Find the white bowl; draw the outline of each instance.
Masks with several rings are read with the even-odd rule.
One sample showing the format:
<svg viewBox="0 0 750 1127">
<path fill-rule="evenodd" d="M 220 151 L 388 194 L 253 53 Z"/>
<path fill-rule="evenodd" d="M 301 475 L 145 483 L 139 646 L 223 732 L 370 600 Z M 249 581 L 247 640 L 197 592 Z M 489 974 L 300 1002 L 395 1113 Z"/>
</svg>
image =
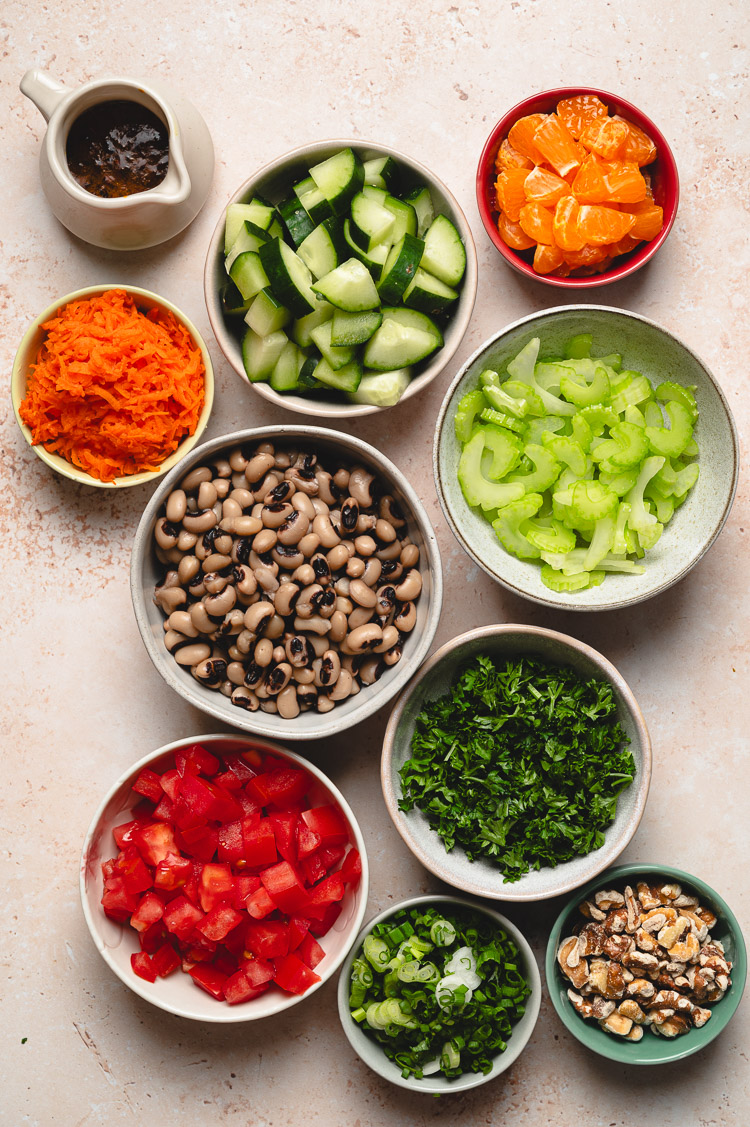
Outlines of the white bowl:
<svg viewBox="0 0 750 1127">
<path fill-rule="evenodd" d="M 464 1092 L 492 1080 L 510 1067 L 521 1053 L 530 1039 L 538 1017 L 541 1003 L 541 980 L 535 957 L 527 940 L 511 921 L 489 906 L 457 896 L 436 894 L 408 899 L 387 908 L 365 925 L 352 946 L 341 970 L 338 983 L 338 1008 L 343 1030 L 352 1047 L 368 1067 L 390 1082 L 414 1092 L 437 1095 Z M 532 990 L 525 1003 L 525 1013 L 512 1029 L 505 1051 L 494 1056 L 492 1072 L 487 1074 L 468 1072 L 452 1079 L 436 1074 L 419 1079 L 412 1077 L 402 1077 L 400 1068 L 386 1056 L 380 1044 L 369 1037 L 351 1017 L 349 1002 L 349 982 L 352 964 L 364 940 L 374 926 L 401 910 L 447 904 L 449 908 L 464 907 L 488 917 L 514 941 L 520 953 L 523 975 Z"/>
<path fill-rule="evenodd" d="M 739 444 L 731 410 L 719 384 L 699 357 L 671 332 L 649 320 L 625 310 L 592 305 L 577 305 L 546 310 L 526 316 L 494 334 L 470 357 L 453 380 L 441 406 L 435 434 L 433 462 L 438 497 L 453 532 L 463 548 L 486 573 L 513 593 L 559 610 L 613 610 L 632 605 L 656 595 L 680 580 L 698 563 L 714 542 L 729 514 L 737 486 L 739 463 Z M 464 394 L 477 387 L 480 373 L 488 366 L 500 372 L 535 335 L 541 338 L 541 357 L 560 355 L 567 340 L 578 333 L 593 333 L 595 354 L 623 353 L 623 367 L 639 370 L 655 384 L 673 379 L 684 385 L 694 385 L 700 415 L 696 430 L 699 453 L 700 478 L 683 505 L 676 511 L 655 547 L 645 554 L 643 575 L 608 574 L 600 586 L 573 593 L 555 593 L 542 583 L 539 562 L 521 560 L 504 550 L 489 522 L 466 502 L 456 475 L 461 449 L 454 430 L 455 409 Z"/>
<path fill-rule="evenodd" d="M 131 559 L 131 594 L 138 628 L 152 662 L 165 681 L 188 702 L 222 722 L 258 734 L 287 741 L 327 738 L 366 719 L 399 693 L 428 654 L 438 624 L 442 601 L 442 570 L 436 537 L 423 505 L 404 474 L 373 447 L 352 436 L 335 431 L 301 425 L 281 425 L 242 431 L 213 439 L 192 452 L 175 471 L 162 480 L 149 501 L 137 529 Z M 410 537 L 420 550 L 419 568 L 423 583 L 422 592 L 416 604 L 417 624 L 406 637 L 401 660 L 372 685 L 363 687 L 359 694 L 339 703 L 329 714 L 306 710 L 290 721 L 261 711 L 248 712 L 231 704 L 226 697 L 201 685 L 185 667 L 179 666 L 164 644 L 163 615 L 153 602 L 154 589 L 164 570 L 154 554 L 153 529 L 169 493 L 191 469 L 234 446 L 265 441 L 303 442 L 325 456 L 332 455 L 345 463 L 363 463 L 385 482 L 407 517 Z"/>
<path fill-rule="evenodd" d="M 401 403 L 416 395 L 444 369 L 457 349 L 468 327 L 477 293 L 477 263 L 475 247 L 470 227 L 457 201 L 443 182 L 421 164 L 397 150 L 385 145 L 363 142 L 360 138 L 324 141 L 296 148 L 266 165 L 241 185 L 227 203 L 247 202 L 256 194 L 276 205 L 291 194 L 292 185 L 308 174 L 309 168 L 344 148 L 352 147 L 364 161 L 388 154 L 429 187 L 436 211 L 449 217 L 458 229 L 465 247 L 467 262 L 459 298 L 444 331 L 444 346 L 432 357 L 415 368 L 415 374 L 401 398 Z M 241 340 L 232 330 L 221 309 L 220 288 L 227 278 L 224 262 L 224 235 L 225 219 L 223 211 L 209 245 L 204 275 L 205 298 L 212 329 L 225 356 L 243 382 L 248 385 L 241 353 Z M 343 395 L 332 393 L 331 398 L 276 393 L 266 382 L 255 382 L 249 385 L 264 398 L 277 405 L 308 416 L 348 419 L 385 410 L 373 405 L 348 403 Z"/>
<path fill-rule="evenodd" d="M 226 733 L 185 738 L 166 745 L 147 755 L 125 772 L 109 790 L 95 814 L 85 838 L 80 862 L 80 892 L 84 916 L 95 945 L 110 969 L 134 992 L 157 1007 L 181 1017 L 224 1024 L 242 1023 L 277 1014 L 306 999 L 334 974 L 346 955 L 363 921 L 367 901 L 369 873 L 364 839 L 353 813 L 340 791 L 314 764 L 275 743 Z M 347 888 L 342 904 L 342 912 L 330 930 L 320 941 L 326 955 L 315 970 L 321 980 L 302 995 L 287 994 L 275 987 L 251 1001 L 232 1006 L 212 998 L 179 969 L 169 976 L 150 983 L 135 975 L 131 967 L 130 956 L 140 950 L 136 931 L 126 923 L 121 924 L 107 917 L 100 904 L 103 890 L 102 862 L 118 853 L 111 830 L 128 819 L 128 813 L 138 799 L 130 787 L 144 766 L 159 771 L 166 769 L 177 751 L 197 742 L 210 751 L 253 749 L 266 751 L 303 769 L 311 776 L 310 798 L 318 804 L 333 804 L 341 811 L 349 827 L 351 843 L 358 849 L 362 862 L 362 877 L 356 889 Z"/>
</svg>

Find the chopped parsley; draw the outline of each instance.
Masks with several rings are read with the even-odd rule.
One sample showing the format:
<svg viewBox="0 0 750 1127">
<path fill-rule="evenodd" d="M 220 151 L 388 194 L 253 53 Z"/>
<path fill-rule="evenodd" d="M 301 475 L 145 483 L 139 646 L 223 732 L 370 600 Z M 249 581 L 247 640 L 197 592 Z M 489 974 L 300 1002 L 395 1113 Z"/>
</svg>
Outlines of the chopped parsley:
<svg viewBox="0 0 750 1127">
<path fill-rule="evenodd" d="M 554 665 L 534 656 L 497 662 L 482 654 L 464 667 L 450 692 L 426 704 L 417 718 L 410 757 L 401 769 L 402 797 L 398 805 L 405 812 L 418 807 L 450 852 L 458 844 L 471 860 L 488 857 L 497 863 L 507 883 L 517 880 L 530 870 L 558 864 L 602 847 L 605 831 L 615 818 L 618 794 L 635 778 L 635 762 L 627 746 L 629 741 L 617 719 L 617 705 L 609 683 L 582 677 L 570 667 Z"/>
</svg>

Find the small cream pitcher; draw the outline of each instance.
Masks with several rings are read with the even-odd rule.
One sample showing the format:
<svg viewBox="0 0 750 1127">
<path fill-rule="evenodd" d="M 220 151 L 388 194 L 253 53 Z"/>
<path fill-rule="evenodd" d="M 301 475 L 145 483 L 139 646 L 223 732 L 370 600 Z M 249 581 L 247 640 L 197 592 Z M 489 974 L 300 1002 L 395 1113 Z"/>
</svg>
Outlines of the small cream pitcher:
<svg viewBox="0 0 750 1127">
<path fill-rule="evenodd" d="M 111 250 L 137 250 L 160 244 L 182 231 L 197 215 L 208 196 L 214 169 L 214 149 L 204 118 L 187 99 L 157 81 L 142 82 L 120 77 L 97 79 L 71 91 L 42 70 L 32 68 L 23 76 L 19 89 L 34 103 L 49 123 L 40 154 L 41 185 L 54 214 L 67 229 L 88 243 Z M 66 156 L 67 137 L 73 123 L 86 110 L 101 103 L 129 100 L 145 107 L 161 119 L 168 129 L 169 154 L 167 176 L 152 189 L 116 198 L 103 198 L 85 190 L 70 173 Z"/>
</svg>

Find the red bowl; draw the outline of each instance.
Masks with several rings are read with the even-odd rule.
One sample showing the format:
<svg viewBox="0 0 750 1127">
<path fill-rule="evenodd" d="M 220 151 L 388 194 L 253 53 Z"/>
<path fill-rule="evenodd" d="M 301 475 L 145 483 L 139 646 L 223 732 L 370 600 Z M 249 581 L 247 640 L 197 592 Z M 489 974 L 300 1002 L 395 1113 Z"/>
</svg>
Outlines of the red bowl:
<svg viewBox="0 0 750 1127">
<path fill-rule="evenodd" d="M 635 272 L 654 256 L 667 238 L 676 217 L 679 195 L 679 183 L 676 163 L 668 143 L 656 125 L 636 107 L 625 100 L 600 89 L 580 87 L 572 87 L 543 91 L 515 105 L 494 127 L 482 151 L 476 176 L 476 193 L 479 212 L 486 231 L 505 261 L 518 272 L 539 282 L 564 288 L 588 288 L 609 284 Z M 652 139 L 657 149 L 657 158 L 648 168 L 655 202 L 663 208 L 664 222 L 661 232 L 650 242 L 646 242 L 618 260 L 616 264 L 599 274 L 565 278 L 535 273 L 532 264 L 532 251 L 519 252 L 506 245 L 499 235 L 496 222 L 498 212 L 495 200 L 494 185 L 496 177 L 495 160 L 501 143 L 517 119 L 536 112 L 551 113 L 561 99 L 583 94 L 598 96 L 608 107 L 611 114 L 616 113 L 643 129 Z"/>
</svg>

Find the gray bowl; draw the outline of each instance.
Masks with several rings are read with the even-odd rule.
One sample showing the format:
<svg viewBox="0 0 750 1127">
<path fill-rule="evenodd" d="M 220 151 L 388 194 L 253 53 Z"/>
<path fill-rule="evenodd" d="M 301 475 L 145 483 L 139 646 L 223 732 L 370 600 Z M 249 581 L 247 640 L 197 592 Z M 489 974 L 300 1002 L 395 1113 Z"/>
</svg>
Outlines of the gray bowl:
<svg viewBox="0 0 750 1127">
<path fill-rule="evenodd" d="M 629 686 L 613 665 L 600 653 L 579 640 L 542 627 L 506 624 L 479 628 L 458 636 L 436 651 L 420 670 L 393 708 L 386 731 L 381 762 L 381 782 L 386 804 L 397 831 L 418 860 L 437 877 L 464 892 L 495 900 L 516 901 L 536 901 L 567 893 L 592 879 L 614 862 L 633 837 L 643 815 L 651 778 L 651 746 L 646 724 Z M 460 667 L 480 653 L 499 658 L 530 654 L 555 663 L 569 665 L 584 676 L 610 682 L 617 704 L 618 719 L 628 737 L 636 768 L 635 780 L 619 795 L 615 820 L 605 832 L 605 841 L 600 849 L 552 868 L 546 867 L 527 873 L 516 882 L 504 884 L 501 870 L 489 860 L 470 861 L 459 845 L 447 853 L 442 841 L 418 808 L 405 813 L 398 806 L 401 793 L 400 770 L 411 754 L 411 744 L 417 717 L 425 703 L 448 692 Z"/>
<path fill-rule="evenodd" d="M 527 940 L 513 923 L 493 908 L 461 897 L 435 894 L 407 899 L 389 907 L 373 918 L 365 925 L 351 948 L 342 968 L 338 982 L 338 1008 L 343 1030 L 352 1047 L 368 1067 L 390 1082 L 414 1092 L 436 1095 L 464 1092 L 494 1079 L 512 1065 L 528 1043 L 539 1015 L 541 1000 L 541 979 L 535 958 Z M 531 989 L 524 1015 L 513 1028 L 505 1051 L 494 1056 L 492 1071 L 488 1074 L 468 1072 L 454 1079 L 433 1075 L 418 1079 L 413 1077 L 403 1078 L 399 1067 L 386 1056 L 381 1046 L 369 1037 L 352 1018 L 348 1002 L 351 968 L 365 938 L 375 925 L 402 909 L 445 904 L 451 907 L 466 907 L 485 915 L 505 931 L 515 943 L 521 956 L 522 972 Z"/>
<path fill-rule="evenodd" d="M 131 595 L 137 624 L 146 649 L 157 671 L 182 698 L 218 720 L 256 734 L 285 741 L 327 738 L 366 719 L 393 698 L 406 684 L 428 653 L 440 618 L 443 585 L 439 549 L 431 523 L 419 498 L 402 472 L 372 446 L 352 436 L 327 429 L 297 425 L 282 425 L 243 430 L 216 438 L 193 450 L 159 483 L 140 520 L 133 545 L 130 577 Z M 417 606 L 417 624 L 405 641 L 402 658 L 373 685 L 363 687 L 358 695 L 337 704 L 330 713 L 303 712 L 293 721 L 259 711 L 252 714 L 232 705 L 228 699 L 198 683 L 188 670 L 178 665 L 163 643 L 163 615 L 153 602 L 154 587 L 164 572 L 153 551 L 153 531 L 167 497 L 189 471 L 237 445 L 264 441 L 303 442 L 318 452 L 331 455 L 347 463 L 360 462 L 384 480 L 407 517 L 410 537 L 420 550 L 420 569 L 423 587 Z"/>
<path fill-rule="evenodd" d="M 669 331 L 647 319 L 626 311 L 602 306 L 578 305 L 547 310 L 518 320 L 486 341 L 463 366 L 446 393 L 437 422 L 433 461 L 438 496 L 449 523 L 461 546 L 483 570 L 507 589 L 540 604 L 564 610 L 611 610 L 629 606 L 654 596 L 683 578 L 700 560 L 717 537 L 730 512 L 737 485 L 739 458 L 738 436 L 727 400 L 713 375 L 695 353 Z M 695 387 L 700 416 L 695 435 L 700 448 L 700 478 L 684 504 L 678 509 L 655 547 L 646 554 L 644 575 L 608 574 L 601 586 L 573 593 L 555 593 L 542 584 L 539 563 L 519 559 L 504 550 L 488 521 L 466 502 L 456 476 L 461 449 L 454 432 L 455 408 L 464 394 L 477 386 L 479 374 L 487 367 L 500 371 L 535 336 L 542 338 L 541 357 L 561 356 L 564 343 L 575 334 L 592 332 L 596 354 L 623 353 L 623 366 L 641 371 L 655 383 L 671 379 Z"/>
<path fill-rule="evenodd" d="M 477 293 L 477 257 L 471 229 L 458 203 L 445 184 L 420 163 L 389 146 L 364 142 L 360 139 L 333 139 L 299 147 L 270 162 L 243 183 L 230 199 L 228 204 L 248 201 L 256 194 L 277 205 L 289 195 L 293 184 L 307 175 L 310 167 L 346 147 L 352 147 L 364 161 L 388 154 L 429 187 L 436 211 L 450 218 L 459 231 L 466 250 L 467 265 L 458 300 L 444 332 L 444 346 L 431 358 L 415 366 L 413 378 L 401 398 L 400 403 L 417 394 L 443 370 L 457 349 L 468 327 Z M 375 413 L 387 409 L 371 405 L 350 403 L 342 395 L 326 398 L 277 393 L 265 382 L 248 383 L 242 359 L 240 339 L 222 312 L 219 287 L 228 280 L 224 264 L 224 211 L 211 238 L 204 273 L 204 287 L 207 310 L 214 334 L 226 358 L 243 382 L 271 403 L 308 416 L 347 419 Z"/>
</svg>

